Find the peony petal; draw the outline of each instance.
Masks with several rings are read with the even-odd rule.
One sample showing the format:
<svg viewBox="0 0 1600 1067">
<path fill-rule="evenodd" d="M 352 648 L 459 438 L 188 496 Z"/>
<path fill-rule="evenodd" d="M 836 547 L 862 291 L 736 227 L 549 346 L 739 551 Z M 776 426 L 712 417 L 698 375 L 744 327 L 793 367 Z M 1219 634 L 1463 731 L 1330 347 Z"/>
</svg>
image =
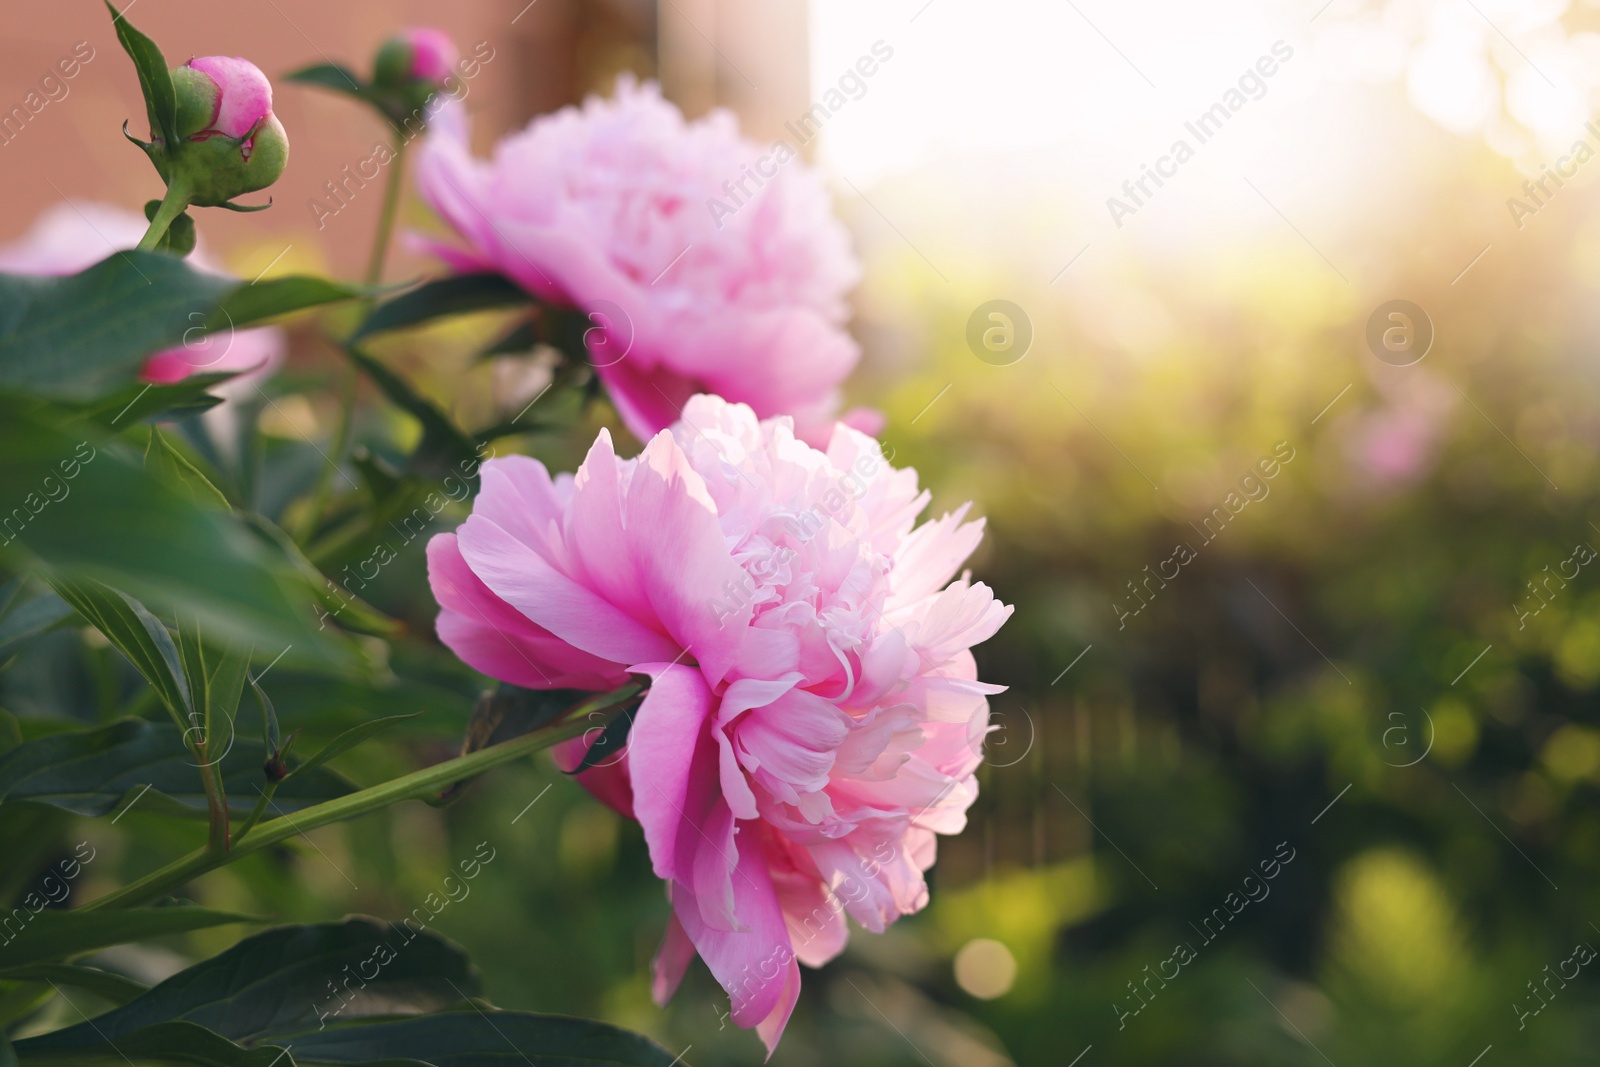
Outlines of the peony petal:
<svg viewBox="0 0 1600 1067">
<path fill-rule="evenodd" d="M 532 621 L 590 654 L 619 663 L 671 660 L 680 650 L 667 638 L 641 625 L 592 591 L 576 583 L 550 566 L 539 554 L 486 517 L 474 513 L 458 528 L 456 536 L 463 558 L 486 586 Z"/>
<path fill-rule="evenodd" d="M 604 690 L 624 683 L 627 674 L 617 665 L 584 653 L 537 626 L 489 590 L 462 559 L 455 534 L 440 534 L 428 541 L 427 556 L 430 585 L 442 611 L 436 624 L 441 641 L 469 665 L 493 677 L 531 688 L 575 688 Z"/>
<path fill-rule="evenodd" d="M 717 756 L 707 728 L 714 698 L 697 669 L 679 664 L 647 663 L 631 667 L 632 672 L 650 675 L 652 682 L 631 726 L 628 745 L 635 814 L 641 824 L 656 876 L 694 886 L 693 862 L 701 844 L 702 829 L 717 798 Z"/>
<path fill-rule="evenodd" d="M 713 503 L 702 479 L 669 433 L 661 433 L 649 443 L 631 474 L 625 511 L 629 552 L 638 563 L 641 586 L 662 626 L 693 655 L 711 686 L 721 683 L 737 660 L 744 626 L 751 612 L 748 603 L 730 615 L 722 611 L 718 597 L 735 596 L 751 580 L 729 555 Z"/>
<path fill-rule="evenodd" d="M 652 964 L 652 997 L 657 1005 L 664 1007 L 680 984 L 689 964 L 695 956 L 695 946 L 683 929 L 674 912 L 669 914 L 667 926 L 661 946 Z"/>
<path fill-rule="evenodd" d="M 753 1027 L 781 1009 L 785 1022 L 788 1013 L 781 1007 L 789 995 L 786 986 L 791 968 L 796 967 L 788 932 L 773 886 L 762 846 L 753 836 L 759 832 L 759 823 L 749 823 L 750 835 L 741 827 L 739 856 L 733 879 L 738 930 L 720 930 L 710 927 L 701 918 L 702 909 L 691 891 L 680 883 L 673 886 L 672 895 L 675 914 L 715 978 L 731 998 L 733 1020 L 741 1027 Z"/>
</svg>

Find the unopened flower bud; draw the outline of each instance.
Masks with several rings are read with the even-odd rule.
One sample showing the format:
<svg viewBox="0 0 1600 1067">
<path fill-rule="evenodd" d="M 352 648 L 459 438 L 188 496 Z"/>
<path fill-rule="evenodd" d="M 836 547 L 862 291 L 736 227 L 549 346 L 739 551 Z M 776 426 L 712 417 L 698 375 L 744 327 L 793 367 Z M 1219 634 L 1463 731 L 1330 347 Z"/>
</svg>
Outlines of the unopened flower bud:
<svg viewBox="0 0 1600 1067">
<path fill-rule="evenodd" d="M 199 206 L 215 206 L 273 184 L 283 172 L 288 157 L 288 141 L 282 125 L 272 113 L 272 86 L 266 77 L 253 63 L 238 57 L 211 56 L 193 59 L 171 72 L 177 100 L 177 128 L 179 142 L 152 156 L 168 184 L 180 177 L 189 190 L 188 201 Z"/>
<path fill-rule="evenodd" d="M 459 53 L 452 39 L 444 31 L 429 27 L 412 27 L 401 31 L 381 46 L 376 59 L 374 78 L 378 84 L 387 87 L 399 87 L 409 82 L 422 82 L 435 89 L 453 72 L 459 59 Z"/>
</svg>

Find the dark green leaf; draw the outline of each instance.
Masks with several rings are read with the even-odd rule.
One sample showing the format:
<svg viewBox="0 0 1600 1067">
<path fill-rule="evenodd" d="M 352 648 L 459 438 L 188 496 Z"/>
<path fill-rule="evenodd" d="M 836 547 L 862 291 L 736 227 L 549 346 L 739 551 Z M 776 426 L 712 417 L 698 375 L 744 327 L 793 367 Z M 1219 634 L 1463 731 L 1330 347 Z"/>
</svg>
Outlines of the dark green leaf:
<svg viewBox="0 0 1600 1067">
<path fill-rule="evenodd" d="M 274 654 L 289 649 L 289 663 L 350 671 L 358 662 L 348 641 L 314 625 L 313 605 L 318 595 L 294 567 L 234 516 L 200 507 L 146 472 L 136 458 L 89 435 L 65 432 L 19 401 L 0 396 L 0 500 L 15 502 L 10 512 L 0 514 L 0 542 L 27 549 L 35 559 L 66 578 L 99 580 L 137 598 L 159 614 L 198 616 L 221 642 Z"/>
<path fill-rule="evenodd" d="M 350 593 L 347 586 L 333 587 L 331 582 L 303 553 L 299 546 L 282 529 L 260 516 L 247 514 L 242 516 L 263 538 L 267 539 L 304 578 L 309 586 L 316 592 L 324 610 L 318 614 L 320 630 L 325 625 L 329 616 L 336 616 L 341 625 L 359 632 L 382 636 L 393 636 L 402 630 L 401 624 Z"/>
<path fill-rule="evenodd" d="M 19 1042 L 24 1067 L 159 1067 L 174 1067 L 179 1064 L 195 1067 L 293 1067 L 305 1065 L 281 1046 L 267 1046 L 245 1049 L 222 1037 L 194 1024 L 178 1022 L 155 1025 L 118 1038 L 62 1052 L 47 1050 L 36 1051 L 29 1042 Z"/>
<path fill-rule="evenodd" d="M 145 454 L 145 465 L 148 470 L 198 504 L 230 511 L 231 506 L 226 497 L 189 459 L 167 442 L 159 429 L 152 426 Z"/>
<path fill-rule="evenodd" d="M 533 690 L 501 682 L 494 691 L 482 694 L 476 704 L 461 751 L 462 755 L 515 738 L 547 726 L 592 694 L 576 690 Z"/>
<path fill-rule="evenodd" d="M 499 340 L 481 351 L 477 357 L 481 360 L 503 355 L 510 355 L 530 352 L 541 339 L 534 322 L 523 322 L 518 324 Z"/>
<path fill-rule="evenodd" d="M 254 693 L 261 711 L 263 730 L 263 749 L 265 757 L 269 758 L 280 754 L 280 728 L 274 705 L 261 686 L 256 675 L 249 675 L 248 680 Z"/>
<path fill-rule="evenodd" d="M 375 1060 L 410 1057 L 438 1067 L 513 1067 L 527 1063 L 571 1067 L 674 1067 L 674 1055 L 643 1037 L 598 1021 L 522 1012 L 471 1009 L 352 1023 L 332 1023 L 322 1030 L 280 1036 L 302 1064 L 370 1064 Z"/>
<path fill-rule="evenodd" d="M 350 339 L 352 343 L 376 334 L 416 325 L 438 318 L 497 308 L 527 305 L 534 299 L 527 291 L 502 275 L 491 273 L 477 273 L 452 276 L 426 283 L 375 308 Z"/>
<path fill-rule="evenodd" d="M 9 610 L 0 621 L 0 661 L 9 657 L 28 641 L 51 629 L 72 614 L 73 608 L 55 594 L 51 593 L 31 598 Z"/>
<path fill-rule="evenodd" d="M 124 430 L 152 417 L 164 415 L 170 418 L 179 418 L 204 412 L 222 402 L 221 398 L 207 392 L 212 386 L 235 377 L 234 373 L 192 374 L 178 382 L 163 385 L 131 384 L 96 402 L 85 411 L 86 416 L 99 426 L 110 431 Z"/>
<path fill-rule="evenodd" d="M 128 21 L 108 0 L 107 7 L 111 12 L 119 41 L 134 63 L 147 107 L 152 136 L 159 136 L 168 145 L 176 143 L 178 136 L 176 124 L 176 97 L 168 66 L 160 49 L 152 40 L 132 26 Z"/>
<path fill-rule="evenodd" d="M 377 360 L 353 348 L 347 348 L 347 354 L 379 387 L 391 402 L 418 420 L 422 424 L 423 436 L 411 458 L 412 469 L 426 476 L 441 477 L 461 470 L 475 488 L 479 446 L 434 405 L 420 396 L 402 379 Z"/>
<path fill-rule="evenodd" d="M 0 1067 L 17 1067 L 17 1062 L 15 1054 L 9 1041 L 4 1034 L 0 1034 Z"/>
<path fill-rule="evenodd" d="M 122 251 L 76 275 L 49 277 L 0 274 L 0 385 L 62 400 L 96 400 L 129 382 L 149 354 L 196 341 L 201 335 L 245 326 L 273 316 L 360 295 L 364 290 L 313 277 L 289 276 L 249 283 L 199 271 L 179 258 L 156 252 Z"/>
<path fill-rule="evenodd" d="M 90 816 L 104 815 L 120 806 L 125 798 L 140 809 L 193 813 L 205 811 L 206 800 L 195 761 L 175 723 L 125 719 L 86 731 L 55 734 L 29 741 L 0 757 L 0 803 L 31 801 Z M 218 766 L 234 811 L 248 811 L 265 781 L 261 769 L 268 753 L 258 739 L 241 737 L 232 725 L 223 736 L 220 725 L 218 743 L 224 747 Z M 350 793 L 355 787 L 345 778 L 323 767 L 284 782 L 272 799 L 278 810 L 291 811 Z"/>
<path fill-rule="evenodd" d="M 82 989 L 115 1004 L 123 1004 L 147 992 L 148 987 L 122 975 L 96 967 L 61 963 L 39 963 L 0 970 L 0 981 L 24 981 L 45 982 Z"/>
<path fill-rule="evenodd" d="M 423 906 L 422 918 L 398 926 L 359 916 L 332 923 L 278 927 L 255 935 L 159 984 L 143 996 L 85 1023 L 25 1041 L 22 1052 L 90 1047 L 165 1021 L 182 1021 L 203 1026 L 235 1041 L 253 1043 L 310 1031 L 333 1022 L 402 1008 L 432 1012 L 478 994 L 480 981 L 476 970 L 459 947 L 421 928 L 433 914 Z M 375 1055 L 414 1055 L 413 1051 L 396 1048 Z M 470 881 L 452 879 L 470 893 Z"/>
<path fill-rule="evenodd" d="M 224 277 L 198 272 L 182 260 L 157 252 L 119 251 L 79 274 L 55 277 L 0 275 L 0 385 L 63 399 L 94 399 L 130 380 L 148 355 L 183 343 L 238 283 Z"/>
<path fill-rule="evenodd" d="M 283 76 L 284 81 L 318 87 L 360 99 L 366 100 L 368 88 L 362 79 L 343 66 L 331 63 L 311 65 Z"/>
<path fill-rule="evenodd" d="M 285 781 L 289 781 L 301 774 L 310 772 L 371 737 L 400 722 L 420 716 L 422 711 L 365 721 L 341 733 L 320 750 L 294 769 Z"/>
<path fill-rule="evenodd" d="M 104 584 L 92 581 L 55 578 L 50 582 L 58 594 L 125 655 L 156 692 L 170 712 L 181 721 L 193 722 L 196 710 L 176 646 L 164 625 L 136 600 Z"/>
<path fill-rule="evenodd" d="M 586 750 L 583 758 L 571 773 L 576 774 L 604 762 L 614 760 L 622 751 L 626 744 L 633 721 L 635 708 L 625 707 L 613 715 Z M 586 736 L 593 733 L 592 729 Z"/>
<path fill-rule="evenodd" d="M 263 922 L 261 918 L 237 913 L 221 911 L 186 903 L 152 907 L 92 910 L 68 910 L 46 909 L 33 914 L 24 909 L 27 921 L 17 920 L 21 928 L 10 941 L 0 944 L 0 970 L 59 960 L 106 947 L 224 925 Z"/>
</svg>

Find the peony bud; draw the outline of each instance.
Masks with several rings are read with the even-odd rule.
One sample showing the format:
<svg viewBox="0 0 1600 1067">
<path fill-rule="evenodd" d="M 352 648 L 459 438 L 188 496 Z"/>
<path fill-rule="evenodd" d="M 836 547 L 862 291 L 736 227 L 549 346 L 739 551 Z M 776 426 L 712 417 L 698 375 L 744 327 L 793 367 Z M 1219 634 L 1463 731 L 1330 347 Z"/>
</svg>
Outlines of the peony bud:
<svg viewBox="0 0 1600 1067">
<path fill-rule="evenodd" d="M 398 87 L 407 82 L 423 82 L 436 89 L 453 72 L 459 60 L 459 52 L 449 35 L 437 28 L 410 27 L 391 38 L 380 47 L 375 64 L 374 80 L 381 85 Z"/>
<path fill-rule="evenodd" d="M 177 128 L 181 142 L 151 156 L 168 184 L 180 177 L 188 190 L 187 202 L 200 206 L 218 206 L 234 197 L 270 186 L 281 176 L 287 161 L 288 141 L 282 125 L 272 113 L 272 86 L 266 77 L 253 63 L 238 57 L 211 56 L 194 59 L 171 71 L 177 102 Z"/>
</svg>

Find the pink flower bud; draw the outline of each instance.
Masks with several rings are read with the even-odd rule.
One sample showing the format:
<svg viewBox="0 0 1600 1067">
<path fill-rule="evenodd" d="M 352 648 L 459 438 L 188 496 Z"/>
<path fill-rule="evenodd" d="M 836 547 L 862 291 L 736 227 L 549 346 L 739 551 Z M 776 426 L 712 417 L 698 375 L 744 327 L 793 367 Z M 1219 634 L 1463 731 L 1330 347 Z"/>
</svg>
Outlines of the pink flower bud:
<svg viewBox="0 0 1600 1067">
<path fill-rule="evenodd" d="M 398 36 L 410 46 L 412 55 L 408 74 L 414 78 L 435 83 L 441 82 L 452 73 L 459 59 L 459 51 L 450 36 L 440 29 L 428 27 L 412 27 L 401 31 Z"/>
<path fill-rule="evenodd" d="M 185 66 L 205 75 L 216 88 L 210 120 L 199 132 L 217 132 L 232 138 L 243 138 L 272 114 L 272 91 L 270 82 L 257 66 L 241 57 L 209 56 L 192 59 Z"/>
</svg>

